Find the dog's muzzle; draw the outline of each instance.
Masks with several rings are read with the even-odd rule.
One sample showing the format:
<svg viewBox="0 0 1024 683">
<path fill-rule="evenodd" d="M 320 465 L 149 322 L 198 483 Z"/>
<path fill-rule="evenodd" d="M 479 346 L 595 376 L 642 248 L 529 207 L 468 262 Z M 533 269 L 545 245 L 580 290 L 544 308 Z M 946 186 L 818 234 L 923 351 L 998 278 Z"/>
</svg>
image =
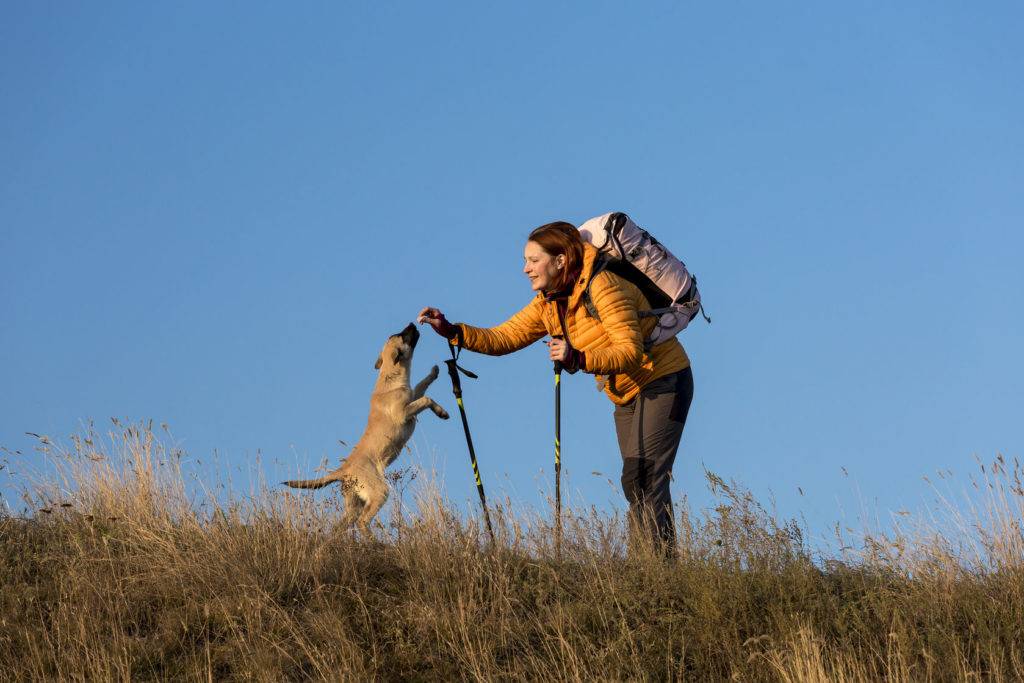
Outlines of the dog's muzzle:
<svg viewBox="0 0 1024 683">
<path fill-rule="evenodd" d="M 411 348 L 415 348 L 419 338 L 420 334 L 414 323 L 409 323 L 409 325 L 403 329 L 401 333 L 399 333 L 405 343 Z"/>
</svg>

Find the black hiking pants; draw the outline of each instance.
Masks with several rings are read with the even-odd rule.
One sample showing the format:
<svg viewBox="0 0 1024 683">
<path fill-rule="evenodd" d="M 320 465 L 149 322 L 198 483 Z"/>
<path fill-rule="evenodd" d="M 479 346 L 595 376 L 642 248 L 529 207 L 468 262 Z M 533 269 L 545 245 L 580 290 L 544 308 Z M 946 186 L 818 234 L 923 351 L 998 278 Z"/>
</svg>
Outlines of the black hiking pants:
<svg viewBox="0 0 1024 683">
<path fill-rule="evenodd" d="M 687 369 L 660 378 L 642 388 L 637 398 L 627 405 L 615 407 L 614 416 L 620 450 L 623 460 L 621 483 L 630 508 L 630 542 L 652 542 L 660 552 L 671 556 L 675 547 L 675 530 L 670 488 L 671 472 L 692 399 L 694 389 L 692 371 Z"/>
</svg>

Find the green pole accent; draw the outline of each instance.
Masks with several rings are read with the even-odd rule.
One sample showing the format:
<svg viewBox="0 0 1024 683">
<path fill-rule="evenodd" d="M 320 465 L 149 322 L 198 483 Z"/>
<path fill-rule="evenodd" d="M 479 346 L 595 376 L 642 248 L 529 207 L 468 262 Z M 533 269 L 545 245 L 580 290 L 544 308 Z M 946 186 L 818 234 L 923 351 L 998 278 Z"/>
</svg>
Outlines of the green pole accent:
<svg viewBox="0 0 1024 683">
<path fill-rule="evenodd" d="M 466 439 L 473 473 L 481 504 L 487 529 L 492 546 L 496 543 L 488 509 L 484 488 L 480 474 L 465 409 L 462 398 L 461 382 L 459 376 L 460 372 L 471 378 L 478 378 L 475 374 L 457 365 L 456 351 L 452 348 L 453 359 L 445 361 L 452 382 L 453 390 L 458 405 Z"/>
<path fill-rule="evenodd" d="M 556 555 L 561 558 L 562 529 L 561 502 L 561 489 L 560 485 L 561 475 L 560 415 L 560 397 L 562 364 L 559 360 L 554 362 L 555 396 L 555 482 L 556 542 Z"/>
</svg>

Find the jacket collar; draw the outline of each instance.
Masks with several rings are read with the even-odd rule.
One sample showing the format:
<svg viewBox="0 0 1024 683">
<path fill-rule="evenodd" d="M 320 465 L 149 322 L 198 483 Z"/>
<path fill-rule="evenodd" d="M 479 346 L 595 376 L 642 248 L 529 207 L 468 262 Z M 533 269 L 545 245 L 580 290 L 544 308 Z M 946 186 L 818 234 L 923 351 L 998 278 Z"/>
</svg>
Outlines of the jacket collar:
<svg viewBox="0 0 1024 683">
<path fill-rule="evenodd" d="M 597 248 L 588 243 L 584 243 L 582 270 L 577 278 L 568 297 L 567 308 L 568 311 L 574 310 L 580 303 L 582 296 L 588 285 L 593 273 L 595 264 L 599 255 Z M 538 292 L 537 296 L 546 301 L 548 296 L 542 292 Z"/>
</svg>

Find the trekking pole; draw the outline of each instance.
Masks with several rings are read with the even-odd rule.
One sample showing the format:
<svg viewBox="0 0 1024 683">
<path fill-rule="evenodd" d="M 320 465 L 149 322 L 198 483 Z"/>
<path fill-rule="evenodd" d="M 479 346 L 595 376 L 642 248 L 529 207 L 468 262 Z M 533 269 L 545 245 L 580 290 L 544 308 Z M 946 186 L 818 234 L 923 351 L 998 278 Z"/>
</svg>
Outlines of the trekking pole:
<svg viewBox="0 0 1024 683">
<path fill-rule="evenodd" d="M 492 546 L 494 545 L 495 539 L 489 515 L 484 489 L 478 467 L 477 460 L 462 398 L 461 380 L 459 376 L 460 372 L 473 379 L 478 379 L 477 375 L 457 365 L 458 355 L 461 351 L 461 344 L 457 353 L 454 346 L 450 345 L 452 359 L 445 361 L 452 384 L 454 393 L 460 413 L 468 448 L 472 468 L 482 508 L 487 529 Z"/>
<path fill-rule="evenodd" d="M 554 440 L 555 472 L 555 502 L 556 524 L 556 554 L 560 559 L 561 555 L 562 530 L 561 507 L 561 493 L 560 489 L 561 467 L 560 422 L 561 375 L 563 367 L 561 360 L 553 362 L 555 389 L 555 436 Z M 562 337 L 555 335 L 554 340 Z"/>
</svg>

